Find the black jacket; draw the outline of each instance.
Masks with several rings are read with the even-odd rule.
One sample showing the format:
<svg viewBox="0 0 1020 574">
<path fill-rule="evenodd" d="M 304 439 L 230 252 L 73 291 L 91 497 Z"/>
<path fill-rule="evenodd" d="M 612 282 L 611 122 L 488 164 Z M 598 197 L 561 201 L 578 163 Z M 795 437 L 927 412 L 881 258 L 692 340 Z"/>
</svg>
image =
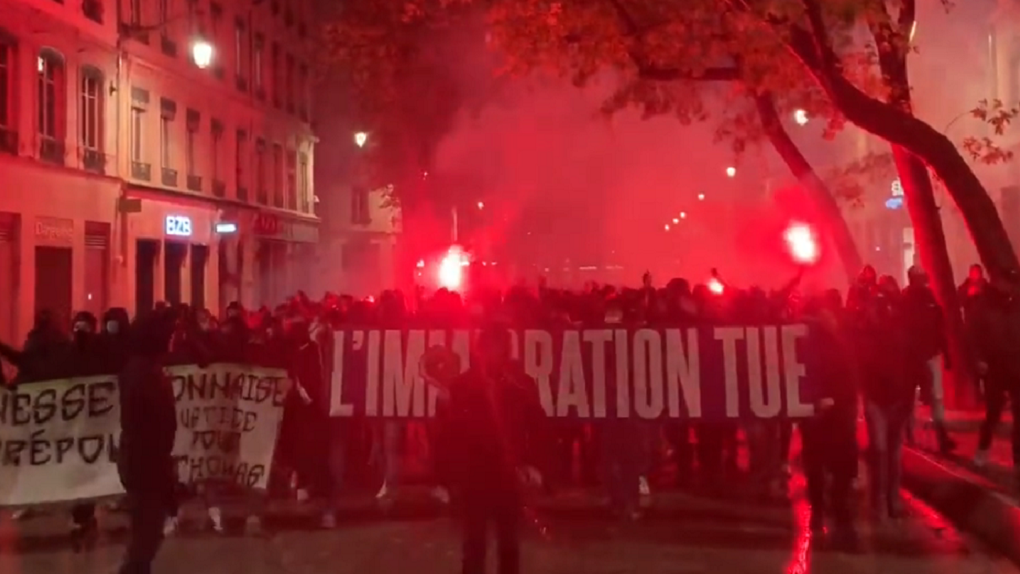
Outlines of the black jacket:
<svg viewBox="0 0 1020 574">
<path fill-rule="evenodd" d="M 137 355 L 129 359 L 119 377 L 119 386 L 121 402 L 121 432 L 118 468 L 123 485 L 128 492 L 140 490 L 172 493 L 176 485 L 176 467 L 172 456 L 177 429 L 176 412 L 176 402 L 170 380 L 163 372 L 161 362 L 153 356 Z"/>
<path fill-rule="evenodd" d="M 475 367 L 453 381 L 449 388 L 449 399 L 441 402 L 438 414 L 440 425 L 440 442 L 444 444 L 444 458 L 450 466 L 448 473 L 454 484 L 469 494 L 481 488 L 483 493 L 495 490 L 505 492 L 516 492 L 518 488 L 517 469 L 523 465 L 540 465 L 545 419 L 535 382 L 514 364 L 497 377 L 488 377 Z"/>
</svg>

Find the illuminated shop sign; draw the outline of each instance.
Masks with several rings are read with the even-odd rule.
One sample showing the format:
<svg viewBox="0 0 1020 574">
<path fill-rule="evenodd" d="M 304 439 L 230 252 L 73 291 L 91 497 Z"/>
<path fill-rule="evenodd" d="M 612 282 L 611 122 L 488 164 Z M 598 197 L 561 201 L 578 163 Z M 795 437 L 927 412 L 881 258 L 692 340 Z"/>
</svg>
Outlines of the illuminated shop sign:
<svg viewBox="0 0 1020 574">
<path fill-rule="evenodd" d="M 903 188 L 901 180 L 898 178 L 893 181 L 891 188 L 891 197 L 886 200 L 885 205 L 886 208 L 892 210 L 898 209 L 902 207 L 904 202 L 903 196 L 904 194 Z"/>
<path fill-rule="evenodd" d="M 190 237 L 192 234 L 192 223 L 189 217 L 183 216 L 170 215 L 165 218 L 165 233 L 168 236 L 183 237 Z"/>
<path fill-rule="evenodd" d="M 230 222 L 221 222 L 216 224 L 215 231 L 219 234 L 232 234 L 238 232 L 238 227 L 236 223 Z"/>
</svg>

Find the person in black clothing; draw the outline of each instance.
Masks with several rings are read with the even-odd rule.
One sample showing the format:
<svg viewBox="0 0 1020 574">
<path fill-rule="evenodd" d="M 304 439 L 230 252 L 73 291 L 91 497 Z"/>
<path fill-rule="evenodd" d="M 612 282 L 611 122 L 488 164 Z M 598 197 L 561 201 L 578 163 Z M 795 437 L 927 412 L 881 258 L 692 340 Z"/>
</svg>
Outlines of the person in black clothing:
<svg viewBox="0 0 1020 574">
<path fill-rule="evenodd" d="M 72 345 L 68 347 L 66 363 L 72 376 L 87 376 L 109 374 L 101 343 L 97 334 L 98 321 L 92 313 L 83 311 L 76 314 L 72 324 Z M 72 507 L 71 513 L 73 526 L 71 536 L 73 546 L 77 549 L 94 545 L 98 531 L 98 523 L 95 516 L 95 505 L 91 503 L 82 503 Z"/>
<path fill-rule="evenodd" d="M 463 574 L 479 574 L 484 573 L 488 527 L 491 522 L 496 528 L 499 574 L 517 574 L 520 570 L 520 517 L 522 502 L 522 483 L 540 480 L 531 462 L 535 460 L 535 449 L 544 418 L 535 383 L 511 359 L 510 332 L 501 328 L 491 327 L 483 330 L 478 338 L 476 359 L 469 370 L 451 382 L 447 401 L 441 402 L 440 419 L 445 428 L 441 434 L 450 441 L 447 451 L 455 493 L 462 504 L 463 542 Z"/>
<path fill-rule="evenodd" d="M 974 328 L 972 332 L 976 338 L 974 342 L 978 373 L 984 378 L 986 411 L 984 420 L 979 432 L 978 448 L 974 462 L 979 466 L 986 464 L 993 435 L 1001 419 L 1002 412 L 1008 397 L 1014 421 L 1020 421 L 1020 355 L 1017 351 L 1020 347 L 1020 276 L 995 276 L 982 300 L 972 313 Z M 1013 424 L 1012 445 L 1014 463 L 1020 482 L 1020 424 Z"/>
<path fill-rule="evenodd" d="M 928 278 L 923 269 L 918 266 L 912 266 L 908 271 L 909 285 L 903 290 L 901 299 L 907 336 L 907 360 L 912 364 L 924 363 L 927 368 L 923 380 L 922 395 L 930 406 L 940 450 L 944 454 L 949 454 L 955 449 L 955 443 L 949 436 L 945 426 L 944 392 L 942 379 L 943 360 L 948 358 L 948 349 L 944 329 L 944 322 L 942 310 L 928 284 Z"/>
<path fill-rule="evenodd" d="M 120 450 L 117 465 L 120 478 L 127 494 L 130 520 L 130 536 L 120 574 L 148 574 L 163 538 L 163 530 L 166 518 L 175 512 L 177 477 L 175 462 L 172 456 L 176 435 L 176 402 L 169 378 L 164 374 L 163 365 L 174 329 L 174 319 L 168 311 L 159 311 L 136 320 L 131 332 L 132 344 L 131 354 L 119 377 L 121 405 L 121 425 Z"/>
<path fill-rule="evenodd" d="M 822 296 L 806 302 L 804 313 L 812 332 L 810 357 L 823 385 L 814 399 L 816 413 L 814 417 L 799 421 L 802 440 L 802 457 L 811 512 L 810 527 L 817 532 L 823 531 L 829 517 L 833 522 L 833 542 L 850 550 L 857 544 L 851 508 L 852 483 L 857 473 L 858 446 L 856 438 L 857 402 L 857 389 L 853 368 L 852 351 L 844 329 L 841 298 L 838 292 L 828 292 Z"/>
</svg>

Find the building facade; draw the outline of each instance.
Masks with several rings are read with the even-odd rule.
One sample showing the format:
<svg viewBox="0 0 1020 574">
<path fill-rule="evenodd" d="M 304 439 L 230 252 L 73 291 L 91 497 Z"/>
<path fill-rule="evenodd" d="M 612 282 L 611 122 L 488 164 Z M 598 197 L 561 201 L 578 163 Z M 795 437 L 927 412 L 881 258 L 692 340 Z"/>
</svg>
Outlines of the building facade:
<svg viewBox="0 0 1020 574">
<path fill-rule="evenodd" d="M 308 280 L 303 263 L 311 260 L 318 235 L 312 179 L 315 138 L 310 126 L 309 68 L 306 45 L 311 18 L 305 1 L 293 0 L 0 0 L 0 135 L 0 340 L 17 340 L 30 329 L 35 311 L 50 308 L 66 323 L 74 311 L 122 306 L 135 313 L 159 301 L 188 303 L 216 311 L 233 299 L 248 305 L 273 304 Z"/>
</svg>

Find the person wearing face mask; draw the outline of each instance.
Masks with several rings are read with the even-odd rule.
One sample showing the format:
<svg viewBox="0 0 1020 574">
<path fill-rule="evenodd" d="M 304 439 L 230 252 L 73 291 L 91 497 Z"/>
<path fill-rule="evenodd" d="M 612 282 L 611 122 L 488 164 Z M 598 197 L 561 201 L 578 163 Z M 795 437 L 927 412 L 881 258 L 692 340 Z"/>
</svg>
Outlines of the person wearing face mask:
<svg viewBox="0 0 1020 574">
<path fill-rule="evenodd" d="M 41 310 L 36 314 L 34 326 L 28 334 L 22 349 L 18 350 L 0 341 L 0 355 L 18 369 L 18 373 L 13 382 L 17 384 L 50 380 L 73 375 L 73 372 L 61 372 L 69 368 L 67 357 L 69 340 L 63 327 L 59 325 L 53 314 L 47 310 Z"/>
<path fill-rule="evenodd" d="M 103 354 L 107 372 L 119 372 L 127 361 L 129 344 L 128 331 L 130 320 L 126 309 L 117 307 L 107 310 L 103 315 L 101 329 L 99 336 L 99 345 Z"/>
</svg>

